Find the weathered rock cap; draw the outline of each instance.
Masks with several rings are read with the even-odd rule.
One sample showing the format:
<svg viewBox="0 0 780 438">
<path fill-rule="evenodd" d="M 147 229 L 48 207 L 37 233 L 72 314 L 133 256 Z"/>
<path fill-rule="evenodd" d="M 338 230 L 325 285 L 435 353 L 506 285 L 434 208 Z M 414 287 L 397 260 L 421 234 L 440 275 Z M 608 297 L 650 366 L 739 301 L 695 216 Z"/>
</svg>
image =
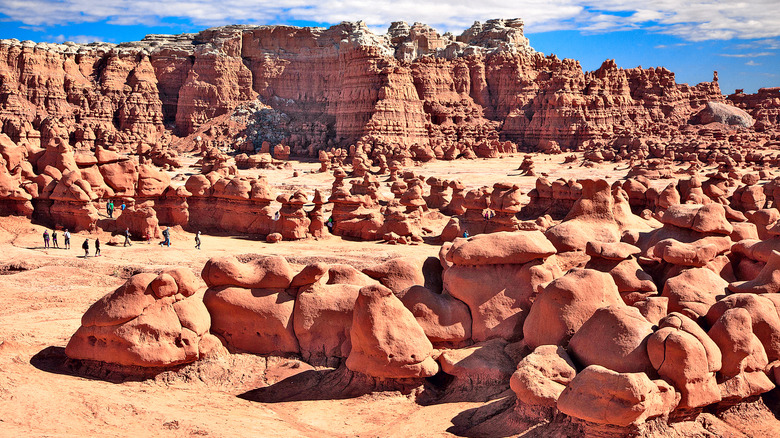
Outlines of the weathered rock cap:
<svg viewBox="0 0 780 438">
<path fill-rule="evenodd" d="M 211 258 L 204 267 L 201 274 L 203 279 L 210 288 L 221 286 L 236 286 L 246 288 L 286 288 L 290 286 L 294 273 L 292 269 L 284 257 L 275 256 L 254 260 L 247 263 L 242 263 L 232 256 L 225 256 Z"/>
<path fill-rule="evenodd" d="M 665 211 L 661 217 L 661 223 L 668 224 L 704 233 L 709 233 L 729 235 L 733 232 L 733 227 L 728 221 L 726 217 L 726 210 L 721 204 L 713 203 L 704 205 L 696 204 L 678 204 L 672 205 Z"/>
<path fill-rule="evenodd" d="M 667 414 L 677 406 L 680 398 L 672 386 L 661 380 L 652 380 L 644 373 L 618 373 L 597 365 L 591 365 L 576 375 L 559 397 L 557 406 L 560 411 L 567 415 L 598 424 L 607 424 L 624 427 L 640 424 L 649 418 Z"/>
<path fill-rule="evenodd" d="M 524 231 L 502 232 L 476 235 L 467 239 L 456 239 L 445 257 L 457 265 L 515 264 L 523 264 L 533 260 L 546 258 L 556 253 L 556 249 L 542 232 L 536 230 L 532 231 Z"/>
<path fill-rule="evenodd" d="M 597 257 L 609 260 L 624 260 L 641 253 L 641 249 L 633 245 L 623 242 L 611 242 L 589 241 L 586 247 L 586 254 L 593 257 Z"/>
</svg>

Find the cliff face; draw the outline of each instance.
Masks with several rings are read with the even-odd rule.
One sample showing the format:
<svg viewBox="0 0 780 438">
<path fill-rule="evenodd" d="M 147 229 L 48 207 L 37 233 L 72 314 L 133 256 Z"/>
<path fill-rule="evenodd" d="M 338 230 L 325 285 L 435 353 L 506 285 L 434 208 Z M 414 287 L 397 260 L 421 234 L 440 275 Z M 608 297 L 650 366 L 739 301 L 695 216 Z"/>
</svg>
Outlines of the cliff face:
<svg viewBox="0 0 780 438">
<path fill-rule="evenodd" d="M 386 35 L 374 35 L 361 23 L 343 23 L 327 29 L 280 26 L 228 26 L 180 36 L 151 35 L 139 42 L 119 44 L 64 45 L 0 40 L 0 124 L 13 141 L 39 146 L 43 121 L 53 117 L 68 129 L 70 143 L 78 150 L 111 145 L 126 149 L 168 142 L 167 132 L 186 137 L 211 118 L 232 112 L 240 103 L 256 99 L 289 117 L 286 141 L 296 153 L 311 153 L 324 147 L 352 145 L 361 140 L 372 145 L 449 145 L 501 139 L 532 147 L 547 139 L 572 147 L 587 140 L 612 138 L 628 130 L 646 134 L 685 123 L 695 108 L 707 101 L 723 101 L 717 82 L 689 86 L 675 83 L 674 74 L 663 68 L 620 70 L 609 60 L 598 71 L 585 73 L 576 61 L 541 55 L 530 47 L 519 20 L 495 20 L 476 24 L 459 36 L 443 35 L 423 24 L 394 23 Z"/>
</svg>

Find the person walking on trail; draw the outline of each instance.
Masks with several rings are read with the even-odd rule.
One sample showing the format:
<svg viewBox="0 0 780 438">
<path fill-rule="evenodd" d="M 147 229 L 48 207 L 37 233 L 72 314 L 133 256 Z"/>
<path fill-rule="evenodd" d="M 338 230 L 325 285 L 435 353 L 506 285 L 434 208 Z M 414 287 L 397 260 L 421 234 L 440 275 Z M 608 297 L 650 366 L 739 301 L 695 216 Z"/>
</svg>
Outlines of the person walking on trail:
<svg viewBox="0 0 780 438">
<path fill-rule="evenodd" d="M 161 246 L 165 246 L 170 247 L 170 232 L 168 227 L 167 227 L 163 230 L 162 234 L 164 238 L 164 239 L 160 244 Z"/>
<path fill-rule="evenodd" d="M 43 236 L 44 244 L 44 248 L 49 248 L 49 235 L 48 230 L 44 230 Z"/>
<path fill-rule="evenodd" d="M 114 206 L 113 201 L 109 201 L 107 205 L 107 211 L 109 218 L 113 218 L 113 216 Z"/>
<path fill-rule="evenodd" d="M 59 249 L 58 242 L 57 230 L 55 229 L 54 229 L 51 236 L 52 240 L 53 248 L 55 248 Z"/>
<path fill-rule="evenodd" d="M 200 239 L 201 232 L 199 231 L 197 231 L 195 238 L 195 243 L 196 243 L 195 247 L 196 249 L 200 249 L 201 243 L 201 237 Z"/>
<path fill-rule="evenodd" d="M 126 208 L 126 204 L 123 202 L 120 207 L 121 211 L 123 212 Z"/>
<path fill-rule="evenodd" d="M 64 233 L 64 245 L 65 249 L 70 249 L 70 238 L 71 236 L 68 229 L 66 229 Z"/>
<path fill-rule="evenodd" d="M 126 228 L 124 235 L 125 239 L 124 244 L 125 247 L 129 245 L 132 246 L 132 244 L 130 241 L 131 233 L 129 232 L 129 228 Z"/>
<path fill-rule="evenodd" d="M 328 228 L 330 233 L 333 233 L 333 229 L 334 223 L 332 216 L 331 216 L 326 223 L 326 225 Z"/>
<path fill-rule="evenodd" d="M 463 237 L 466 238 L 470 237 L 469 236 L 469 234 L 467 230 L 466 229 L 463 233 Z"/>
<path fill-rule="evenodd" d="M 98 237 L 95 242 L 95 257 L 100 256 L 100 242 Z"/>
<path fill-rule="evenodd" d="M 83 250 L 84 248 L 85 254 L 84 258 L 88 257 L 89 253 L 89 246 L 88 239 L 85 239 L 84 243 L 82 245 Z"/>
</svg>

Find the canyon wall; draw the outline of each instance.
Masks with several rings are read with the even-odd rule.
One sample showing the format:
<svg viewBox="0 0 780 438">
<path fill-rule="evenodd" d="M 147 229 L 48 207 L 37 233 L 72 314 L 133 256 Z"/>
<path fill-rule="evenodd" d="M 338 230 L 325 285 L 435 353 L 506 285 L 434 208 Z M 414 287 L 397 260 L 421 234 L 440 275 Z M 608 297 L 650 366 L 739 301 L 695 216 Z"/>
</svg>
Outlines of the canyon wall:
<svg viewBox="0 0 780 438">
<path fill-rule="evenodd" d="M 586 141 L 616 138 L 628 131 L 643 135 L 664 134 L 687 122 L 693 112 L 707 101 L 725 101 L 716 81 L 692 86 L 676 83 L 674 74 L 664 68 L 623 70 L 608 60 L 598 70 L 585 73 L 576 61 L 535 52 L 524 35 L 521 19 L 478 22 L 458 36 L 442 34 L 424 24 L 394 23 L 385 35 L 375 35 L 362 23 L 345 22 L 326 29 L 285 26 L 231 26 L 208 29 L 196 34 L 146 36 L 142 41 L 118 44 L 53 44 L 0 40 L 0 126 L 14 142 L 46 147 L 42 126 L 51 118 L 66 128 L 70 144 L 77 150 L 101 146 L 127 150 L 169 143 L 171 135 L 188 136 L 214 117 L 231 113 L 239 104 L 257 99 L 285 116 L 284 139 L 295 154 L 314 154 L 319 149 L 356 144 L 391 146 L 474 144 L 495 139 L 535 148 L 541 141 L 554 141 L 571 148 Z"/>
</svg>

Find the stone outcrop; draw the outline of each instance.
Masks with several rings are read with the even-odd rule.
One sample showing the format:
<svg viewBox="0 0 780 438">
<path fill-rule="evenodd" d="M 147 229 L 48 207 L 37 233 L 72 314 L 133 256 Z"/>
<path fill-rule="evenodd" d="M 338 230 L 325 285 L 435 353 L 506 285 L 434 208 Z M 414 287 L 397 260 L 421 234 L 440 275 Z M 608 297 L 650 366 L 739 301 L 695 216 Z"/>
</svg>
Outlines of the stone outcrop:
<svg viewBox="0 0 780 438">
<path fill-rule="evenodd" d="M 81 326 L 71 338 L 65 350 L 67 356 L 74 359 L 98 361 L 126 366 L 148 367 L 168 367 L 192 362 L 224 350 L 220 342 L 209 331 L 211 327 L 211 317 L 202 301 L 192 296 L 199 287 L 198 281 L 192 272 L 185 268 L 173 268 L 164 271 L 158 275 L 148 273 L 138 274 L 130 278 L 126 283 L 93 304 L 82 317 Z"/>
<path fill-rule="evenodd" d="M 617 138 L 623 129 L 644 130 L 655 124 L 679 126 L 704 102 L 723 102 L 716 82 L 689 86 L 675 84 L 674 74 L 663 68 L 622 70 L 611 60 L 593 72 L 584 73 L 577 62 L 544 55 L 533 50 L 523 35 L 523 20 L 498 20 L 476 23 L 457 37 L 420 24 L 394 23 L 385 35 L 375 35 L 361 22 L 344 22 L 326 29 L 285 26 L 228 26 L 208 29 L 195 34 L 146 36 L 142 41 L 119 44 L 95 43 L 88 45 L 35 43 L 4 39 L 0 44 L 0 71 L 4 71 L 4 87 L 0 107 L 0 125 L 13 141 L 42 146 L 47 137 L 37 113 L 60 120 L 79 150 L 112 144 L 122 149 L 155 149 L 170 142 L 168 127 L 173 126 L 173 134 L 187 136 L 255 98 L 264 104 L 254 109 L 249 135 L 256 151 L 265 142 L 274 157 L 284 159 L 291 153 L 315 155 L 328 146 L 360 144 L 365 154 L 401 145 L 415 160 L 452 159 L 459 155 L 489 157 L 517 151 L 515 144 L 534 146 L 551 141 L 567 149 L 590 139 Z"/>
</svg>

